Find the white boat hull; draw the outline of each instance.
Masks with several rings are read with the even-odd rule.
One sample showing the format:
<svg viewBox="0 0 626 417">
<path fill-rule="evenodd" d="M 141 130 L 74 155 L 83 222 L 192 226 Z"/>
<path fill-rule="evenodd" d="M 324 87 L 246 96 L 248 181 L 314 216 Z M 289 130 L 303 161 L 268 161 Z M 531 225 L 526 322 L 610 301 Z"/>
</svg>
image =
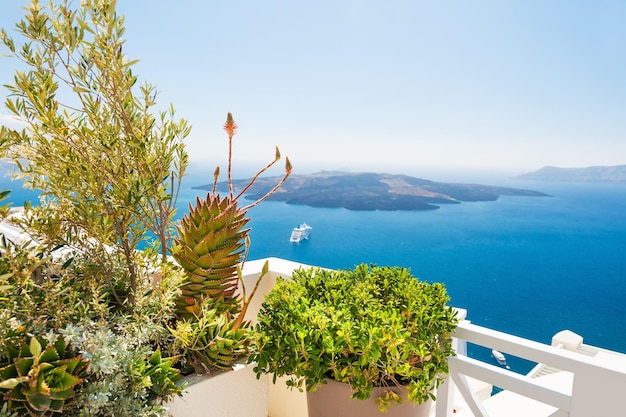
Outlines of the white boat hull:
<svg viewBox="0 0 626 417">
<path fill-rule="evenodd" d="M 290 238 L 290 242 L 297 243 L 302 241 L 303 240 L 309 239 L 312 228 L 312 227 L 306 224 L 306 223 L 302 223 L 304 224 L 301 224 L 297 227 L 293 229 Z"/>
<path fill-rule="evenodd" d="M 492 355 L 499 365 L 506 366 L 506 357 L 500 352 L 494 349 L 492 351 Z"/>
</svg>

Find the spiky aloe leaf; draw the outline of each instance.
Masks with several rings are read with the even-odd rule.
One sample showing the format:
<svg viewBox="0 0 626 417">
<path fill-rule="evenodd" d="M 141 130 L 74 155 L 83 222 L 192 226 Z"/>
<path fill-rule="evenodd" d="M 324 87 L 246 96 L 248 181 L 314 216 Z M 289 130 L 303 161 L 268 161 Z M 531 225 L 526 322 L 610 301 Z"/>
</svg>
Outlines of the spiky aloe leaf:
<svg viewBox="0 0 626 417">
<path fill-rule="evenodd" d="M 61 398 L 59 393 L 66 391 L 79 384 L 82 382 L 82 379 L 76 376 L 69 373 L 66 365 L 54 367 L 50 372 L 45 373 L 45 378 L 48 384 L 51 393 L 56 392 L 57 394 L 56 398 Z"/>
<path fill-rule="evenodd" d="M 207 242 L 201 240 L 201 241 L 196 244 L 193 248 L 193 252 L 194 252 L 196 256 L 201 257 L 204 255 L 208 254 L 209 250 L 209 246 L 208 246 Z"/>
<path fill-rule="evenodd" d="M 50 396 L 53 401 L 56 400 L 66 400 L 71 398 L 75 395 L 73 389 L 69 388 L 68 389 L 62 390 L 51 390 L 50 395 Z"/>
<path fill-rule="evenodd" d="M 7 380 L 11 378 L 15 378 L 19 376 L 16 368 L 14 364 L 10 364 L 2 368 L 0 368 L 0 381 L 2 381 Z"/>
<path fill-rule="evenodd" d="M 201 316 L 196 320 L 183 320 L 178 322 L 175 329 L 170 329 L 174 336 L 183 343 L 186 349 L 186 361 L 195 367 L 196 372 L 201 373 L 205 370 L 214 368 L 223 369 L 230 369 L 235 360 L 248 353 L 249 340 L 247 336 L 247 330 L 246 326 L 234 329 L 236 320 L 233 315 L 228 312 L 219 312 L 206 303 L 201 308 Z"/>
<path fill-rule="evenodd" d="M 75 357 L 66 359 L 62 359 L 56 362 L 57 365 L 62 365 L 66 366 L 67 372 L 74 374 L 77 374 L 89 365 L 87 362 L 83 360 L 82 356 Z"/>
<path fill-rule="evenodd" d="M 25 402 L 26 398 L 23 393 L 23 386 L 21 385 L 17 385 L 19 386 L 16 386 L 10 391 L 4 394 L 4 399 L 11 401 L 21 402 Z"/>
<path fill-rule="evenodd" d="M 204 363 L 220 369 L 230 369 L 235 361 L 247 352 L 248 346 L 248 340 L 244 329 L 233 330 L 233 321 L 223 326 L 216 326 L 213 332 L 209 332 L 206 342 L 208 348 L 203 351 L 196 352 L 196 356 Z M 209 337 L 214 337 L 210 341 Z"/>
<path fill-rule="evenodd" d="M 61 358 L 60 357 L 54 345 L 48 345 L 44 350 L 40 357 L 40 361 L 43 362 L 50 362 L 57 361 Z"/>
<path fill-rule="evenodd" d="M 19 350 L 18 357 L 30 357 L 33 355 L 32 354 L 30 350 L 29 345 L 25 343 L 21 343 L 20 346 Z"/>
<path fill-rule="evenodd" d="M 36 390 L 28 390 L 23 392 L 24 395 L 29 405 L 33 410 L 41 412 L 47 411 L 50 407 L 52 400 L 49 395 L 44 394 Z"/>
<path fill-rule="evenodd" d="M 147 363 L 143 363 L 145 358 L 141 359 L 143 372 L 142 370 L 143 375 L 150 378 L 151 384 L 149 388 L 153 392 L 159 395 L 182 392 L 183 386 L 177 386 L 176 381 L 180 380 L 181 375 L 178 369 L 174 368 L 177 357 L 163 357 L 160 349 L 156 349 L 147 359 Z"/>
<path fill-rule="evenodd" d="M 65 400 L 63 399 L 55 399 L 53 398 L 50 405 L 50 410 L 51 410 L 56 413 L 61 413 L 63 410 L 65 404 Z"/>
<path fill-rule="evenodd" d="M 25 358 L 19 358 L 15 360 L 15 367 L 19 376 L 27 376 L 29 372 L 32 368 L 34 361 L 33 357 L 29 357 Z"/>
</svg>

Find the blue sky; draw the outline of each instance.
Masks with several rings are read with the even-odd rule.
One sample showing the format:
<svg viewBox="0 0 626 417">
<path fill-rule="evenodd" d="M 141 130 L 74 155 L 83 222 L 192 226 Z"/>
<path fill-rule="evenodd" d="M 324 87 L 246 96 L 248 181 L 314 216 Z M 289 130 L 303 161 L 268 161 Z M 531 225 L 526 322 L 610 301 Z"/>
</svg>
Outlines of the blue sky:
<svg viewBox="0 0 626 417">
<path fill-rule="evenodd" d="M 221 127 L 229 110 L 240 127 L 235 144 L 235 164 L 262 164 L 273 157 L 275 144 L 290 158 L 299 173 L 328 169 L 349 169 L 419 174 L 438 169 L 496 170 L 517 175 L 547 165 L 570 167 L 626 164 L 626 1 L 529 0 L 509 1 L 332 0 L 302 1 L 119 0 L 118 11 L 126 16 L 126 53 L 133 59 L 141 59 L 134 72 L 158 86 L 160 106 L 174 104 L 179 116 L 188 119 L 194 128 L 187 142 L 192 162 L 211 169 L 225 160 L 226 140 Z M 0 26 L 9 29 L 20 15 L 24 0 L 3 0 Z M 13 62 L 2 58 L 0 83 L 9 83 L 14 67 Z M 0 117 L 6 119 L 7 110 L 2 106 Z"/>
</svg>

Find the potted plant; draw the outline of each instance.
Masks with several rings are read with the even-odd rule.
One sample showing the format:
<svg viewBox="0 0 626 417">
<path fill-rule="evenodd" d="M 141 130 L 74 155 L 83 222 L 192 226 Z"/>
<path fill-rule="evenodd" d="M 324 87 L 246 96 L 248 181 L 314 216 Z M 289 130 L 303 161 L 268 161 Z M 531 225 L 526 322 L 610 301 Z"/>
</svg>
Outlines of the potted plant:
<svg viewBox="0 0 626 417">
<path fill-rule="evenodd" d="M 300 269 L 294 272 L 291 280 L 279 279 L 275 287 L 266 295 L 255 329 L 255 345 L 250 360 L 256 362 L 255 371 L 259 377 L 262 373 L 272 373 L 274 377 L 287 376 L 287 386 L 307 391 L 309 417 L 337 415 L 348 416 L 348 408 L 357 410 L 359 417 L 375 415 L 380 411 L 389 411 L 398 415 L 428 415 L 436 387 L 445 379 L 448 372 L 447 358 L 454 354 L 450 337 L 458 322 L 455 311 L 447 305 L 449 297 L 443 284 L 420 281 L 413 276 L 408 269 L 399 267 L 384 267 L 362 264 L 351 270 Z M 367 401 L 349 401 L 349 405 L 339 405 L 337 396 Z M 326 398 L 331 396 L 333 404 L 321 405 Z M 412 408 L 409 414 L 402 407 Z"/>
</svg>

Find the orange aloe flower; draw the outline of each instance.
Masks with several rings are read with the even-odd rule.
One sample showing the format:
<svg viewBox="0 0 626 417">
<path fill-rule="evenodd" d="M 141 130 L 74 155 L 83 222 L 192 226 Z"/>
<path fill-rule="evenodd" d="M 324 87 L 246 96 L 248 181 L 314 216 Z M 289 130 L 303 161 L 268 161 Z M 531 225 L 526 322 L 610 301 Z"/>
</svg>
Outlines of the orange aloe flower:
<svg viewBox="0 0 626 417">
<path fill-rule="evenodd" d="M 227 133 L 230 139 L 236 134 L 236 130 L 238 127 L 234 121 L 232 114 L 228 111 L 227 118 L 227 119 L 224 125 L 224 129 Z"/>
</svg>

